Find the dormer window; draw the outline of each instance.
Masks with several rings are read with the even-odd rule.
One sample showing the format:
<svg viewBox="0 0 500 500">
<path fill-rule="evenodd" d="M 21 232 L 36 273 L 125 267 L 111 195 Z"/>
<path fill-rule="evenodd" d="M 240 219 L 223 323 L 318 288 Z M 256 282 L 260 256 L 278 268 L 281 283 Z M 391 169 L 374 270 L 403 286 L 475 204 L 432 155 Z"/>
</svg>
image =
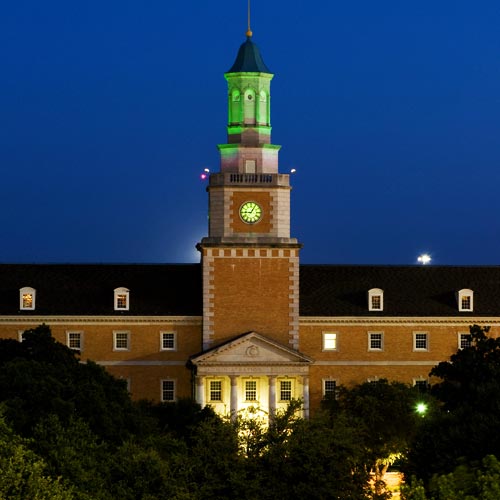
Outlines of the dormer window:
<svg viewBox="0 0 500 500">
<path fill-rule="evenodd" d="M 460 312 L 473 312 L 473 291 L 469 289 L 463 289 L 458 292 L 458 308 Z"/>
<path fill-rule="evenodd" d="M 369 311 L 383 311 L 383 290 L 377 288 L 373 288 L 368 291 L 368 305 Z"/>
<path fill-rule="evenodd" d="M 20 289 L 20 310 L 35 310 L 36 292 L 35 288 L 28 287 L 24 287 Z"/>
<path fill-rule="evenodd" d="M 129 310 L 129 289 L 121 287 L 114 290 L 114 310 Z"/>
</svg>

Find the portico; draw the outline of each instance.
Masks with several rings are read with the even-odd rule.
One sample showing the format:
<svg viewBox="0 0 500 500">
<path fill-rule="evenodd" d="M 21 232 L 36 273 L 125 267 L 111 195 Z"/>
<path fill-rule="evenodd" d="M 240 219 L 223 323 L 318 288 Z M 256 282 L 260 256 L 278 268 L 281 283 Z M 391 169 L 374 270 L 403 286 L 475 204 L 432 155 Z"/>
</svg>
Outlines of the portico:
<svg viewBox="0 0 500 500">
<path fill-rule="evenodd" d="M 220 415 L 229 415 L 233 418 L 247 410 L 258 411 L 272 418 L 277 409 L 285 408 L 292 399 L 299 399 L 303 401 L 303 417 L 309 416 L 309 367 L 313 360 L 299 352 L 255 332 L 250 332 L 211 349 L 191 359 L 195 372 L 195 396 L 198 403 L 203 406 L 210 405 Z"/>
</svg>

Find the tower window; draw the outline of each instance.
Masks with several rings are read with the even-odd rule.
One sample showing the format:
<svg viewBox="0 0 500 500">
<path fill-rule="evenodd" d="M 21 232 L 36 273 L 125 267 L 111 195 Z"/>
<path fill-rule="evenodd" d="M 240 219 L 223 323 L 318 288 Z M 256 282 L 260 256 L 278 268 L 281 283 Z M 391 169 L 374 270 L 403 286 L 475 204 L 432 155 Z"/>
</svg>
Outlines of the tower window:
<svg viewBox="0 0 500 500">
<path fill-rule="evenodd" d="M 127 288 L 120 287 L 114 290 L 114 310 L 129 310 L 129 298 L 130 293 Z"/>
<path fill-rule="evenodd" d="M 36 289 L 29 287 L 24 287 L 20 289 L 20 310 L 35 310 Z"/>
</svg>

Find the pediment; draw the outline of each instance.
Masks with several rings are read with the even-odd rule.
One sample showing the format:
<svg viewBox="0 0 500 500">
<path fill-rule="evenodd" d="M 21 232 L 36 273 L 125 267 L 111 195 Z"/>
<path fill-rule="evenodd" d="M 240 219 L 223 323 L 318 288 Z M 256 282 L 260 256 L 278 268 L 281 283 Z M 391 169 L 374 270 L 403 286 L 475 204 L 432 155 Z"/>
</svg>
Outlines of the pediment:
<svg viewBox="0 0 500 500">
<path fill-rule="evenodd" d="M 211 349 L 195 357 L 191 360 L 194 365 L 210 365 L 214 364 L 221 365 L 247 364 L 252 365 L 277 365 L 310 364 L 313 360 L 297 351 L 255 332 L 250 332 Z"/>
</svg>

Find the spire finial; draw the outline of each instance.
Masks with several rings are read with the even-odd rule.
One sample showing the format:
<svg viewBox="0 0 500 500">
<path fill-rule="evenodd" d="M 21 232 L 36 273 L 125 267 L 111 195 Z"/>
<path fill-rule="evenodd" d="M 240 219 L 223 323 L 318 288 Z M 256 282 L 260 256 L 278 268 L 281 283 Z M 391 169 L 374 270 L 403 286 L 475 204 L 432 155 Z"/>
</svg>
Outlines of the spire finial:
<svg viewBox="0 0 500 500">
<path fill-rule="evenodd" d="M 252 37 L 253 34 L 251 30 L 251 25 L 250 20 L 251 16 L 251 0 L 248 0 L 248 13 L 247 11 L 248 17 L 248 25 L 246 35 L 248 38 Z"/>
</svg>

